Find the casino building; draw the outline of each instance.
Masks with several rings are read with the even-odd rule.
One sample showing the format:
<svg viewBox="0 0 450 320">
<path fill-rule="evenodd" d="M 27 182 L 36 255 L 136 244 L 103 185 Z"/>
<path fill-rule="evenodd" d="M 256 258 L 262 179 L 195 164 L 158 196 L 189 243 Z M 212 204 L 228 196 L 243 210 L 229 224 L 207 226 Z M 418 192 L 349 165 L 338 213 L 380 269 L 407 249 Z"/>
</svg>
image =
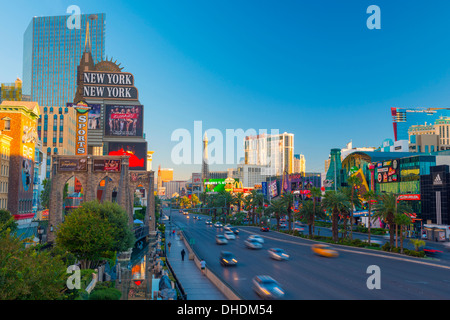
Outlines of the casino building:
<svg viewBox="0 0 450 320">
<path fill-rule="evenodd" d="M 33 210 L 33 190 L 35 151 L 35 146 L 38 140 L 37 131 L 37 120 L 40 115 L 39 106 L 37 102 L 16 101 L 3 101 L 0 107 L 0 129 L 3 135 L 8 136 L 9 149 L 4 156 L 9 162 L 2 163 L 2 168 L 1 175 L 9 175 L 8 182 L 6 186 L 8 191 L 7 202 L 7 209 L 18 218 L 27 217 L 31 219 L 34 215 Z"/>
<path fill-rule="evenodd" d="M 132 154 L 130 161 L 130 170 L 145 171 L 147 166 L 147 144 L 143 130 L 144 106 L 139 102 L 137 89 L 134 85 L 134 76 L 130 73 L 122 72 L 123 67 L 110 59 L 95 63 L 92 57 L 89 33 L 86 34 L 85 49 L 78 67 L 77 80 L 77 88 L 73 103 L 67 104 L 76 108 L 79 103 L 89 107 L 85 115 L 85 123 L 77 123 L 76 154 L 105 155 L 117 155 Z M 87 147 L 80 153 L 80 148 Z"/>
<path fill-rule="evenodd" d="M 450 178 L 449 173 L 450 155 L 441 154 L 397 152 L 377 152 L 356 152 L 348 155 L 342 162 L 342 168 L 337 174 L 340 183 L 337 187 L 346 186 L 348 177 L 356 172 L 361 172 L 360 177 L 370 190 L 374 190 L 377 194 L 388 193 L 398 194 L 398 201 L 407 201 L 413 212 L 412 217 L 416 230 L 425 230 L 432 225 L 436 228 L 442 228 L 446 230 L 446 239 L 448 240 L 450 232 L 448 227 L 450 226 Z M 435 239 L 435 233 L 431 232 L 429 236 Z"/>
</svg>

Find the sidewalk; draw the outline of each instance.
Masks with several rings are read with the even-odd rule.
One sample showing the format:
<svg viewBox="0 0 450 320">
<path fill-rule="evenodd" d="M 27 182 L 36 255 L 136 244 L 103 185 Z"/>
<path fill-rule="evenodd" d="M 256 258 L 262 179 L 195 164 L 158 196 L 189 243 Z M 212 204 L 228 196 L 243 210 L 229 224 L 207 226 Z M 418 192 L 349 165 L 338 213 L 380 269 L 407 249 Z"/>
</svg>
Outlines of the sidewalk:
<svg viewBox="0 0 450 320">
<path fill-rule="evenodd" d="M 200 269 L 198 268 L 193 260 L 189 260 L 189 252 L 184 243 L 177 234 L 173 235 L 167 231 L 166 234 L 166 244 L 171 243 L 170 253 L 167 245 L 166 248 L 166 256 L 187 296 L 187 300 L 228 300 L 223 293 L 207 278 L 202 274 Z M 181 252 L 183 248 L 186 252 L 183 262 L 181 258 Z"/>
</svg>

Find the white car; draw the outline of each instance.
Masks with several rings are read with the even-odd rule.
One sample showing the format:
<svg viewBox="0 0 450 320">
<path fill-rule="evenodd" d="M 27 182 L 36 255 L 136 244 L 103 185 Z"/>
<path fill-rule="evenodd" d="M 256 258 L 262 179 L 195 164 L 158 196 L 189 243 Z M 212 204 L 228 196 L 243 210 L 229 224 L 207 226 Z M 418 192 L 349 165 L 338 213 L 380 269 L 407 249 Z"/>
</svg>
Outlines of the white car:
<svg viewBox="0 0 450 320">
<path fill-rule="evenodd" d="M 216 235 L 216 243 L 219 244 L 227 244 L 228 242 L 228 241 L 225 237 L 224 235 Z"/>
<path fill-rule="evenodd" d="M 289 259 L 289 255 L 282 249 L 278 248 L 270 248 L 268 251 L 270 257 L 276 260 L 287 260 Z"/>
<path fill-rule="evenodd" d="M 247 240 L 254 240 L 262 244 L 264 243 L 264 239 L 261 236 L 257 235 L 250 235 Z"/>
<path fill-rule="evenodd" d="M 219 228 L 223 227 L 222 223 L 218 222 L 217 222 L 213 225 L 217 228 Z"/>
<path fill-rule="evenodd" d="M 224 231 L 224 237 L 228 240 L 232 240 L 236 239 L 235 235 L 234 233 L 230 231 L 226 231 L 225 233 Z"/>
<path fill-rule="evenodd" d="M 246 247 L 250 249 L 260 249 L 262 248 L 262 244 L 259 242 L 255 240 L 251 240 L 247 239 L 244 243 L 245 243 Z"/>
</svg>

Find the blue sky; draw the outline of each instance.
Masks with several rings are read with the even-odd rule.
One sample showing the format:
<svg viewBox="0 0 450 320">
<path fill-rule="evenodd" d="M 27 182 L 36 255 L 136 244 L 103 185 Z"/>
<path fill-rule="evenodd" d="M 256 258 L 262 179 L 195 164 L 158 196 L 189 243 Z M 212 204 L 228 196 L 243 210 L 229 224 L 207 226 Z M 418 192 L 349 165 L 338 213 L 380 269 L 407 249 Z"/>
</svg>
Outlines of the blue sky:
<svg viewBox="0 0 450 320">
<path fill-rule="evenodd" d="M 450 1 L 436 0 L 429 6 L 426 1 L 337 0 L 321 1 L 284 0 L 280 1 L 243 0 L 141 1 L 50 1 L 20 0 L 2 3 L 0 14 L 0 37 L 3 48 L 0 52 L 0 82 L 11 82 L 22 75 L 22 36 L 32 16 L 65 15 L 68 5 L 77 4 L 83 13 L 106 13 L 106 55 L 120 61 L 125 71 L 133 73 L 145 112 L 145 130 L 150 150 L 155 150 L 153 165 L 174 168 L 176 179 L 185 179 L 193 172 L 200 172 L 201 165 L 174 165 L 170 153 L 177 143 L 170 140 L 172 132 L 180 127 L 193 132 L 194 121 L 202 121 L 203 130 L 215 128 L 225 133 L 226 129 L 274 129 L 295 134 L 295 153 L 305 154 L 307 171 L 322 172 L 331 148 L 342 147 L 351 140 L 356 147 L 378 147 L 385 138 L 394 138 L 389 107 L 448 107 L 450 80 L 450 44 L 448 16 Z M 367 6 L 379 5 L 381 12 L 381 30 L 369 30 L 366 26 Z M 228 166 L 216 165 L 209 170 L 222 170 Z"/>
</svg>

